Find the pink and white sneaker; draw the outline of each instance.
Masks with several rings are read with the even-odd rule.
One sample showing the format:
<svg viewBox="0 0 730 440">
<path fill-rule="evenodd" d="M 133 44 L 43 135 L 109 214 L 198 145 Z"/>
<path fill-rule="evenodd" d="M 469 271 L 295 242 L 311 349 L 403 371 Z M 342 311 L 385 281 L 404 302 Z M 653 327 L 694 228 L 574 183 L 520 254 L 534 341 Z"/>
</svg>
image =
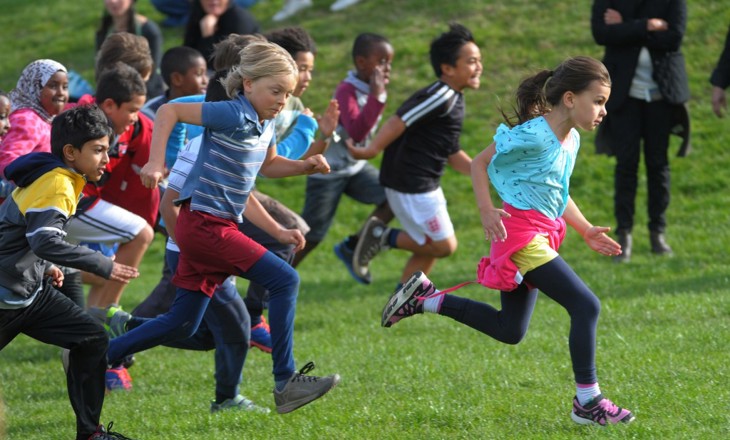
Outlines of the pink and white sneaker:
<svg viewBox="0 0 730 440">
<path fill-rule="evenodd" d="M 423 305 L 424 299 L 436 293 L 436 288 L 426 275 L 419 271 L 415 273 L 408 279 L 406 283 L 391 296 L 384 309 L 382 314 L 381 325 L 384 327 L 390 327 L 401 319 L 423 312 Z"/>
<path fill-rule="evenodd" d="M 621 423 L 629 424 L 636 418 L 629 410 L 619 407 L 601 394 L 599 394 L 584 406 L 581 406 L 576 396 L 574 397 L 571 415 L 572 420 L 579 424 L 591 425 L 596 424 L 603 426 Z"/>
</svg>

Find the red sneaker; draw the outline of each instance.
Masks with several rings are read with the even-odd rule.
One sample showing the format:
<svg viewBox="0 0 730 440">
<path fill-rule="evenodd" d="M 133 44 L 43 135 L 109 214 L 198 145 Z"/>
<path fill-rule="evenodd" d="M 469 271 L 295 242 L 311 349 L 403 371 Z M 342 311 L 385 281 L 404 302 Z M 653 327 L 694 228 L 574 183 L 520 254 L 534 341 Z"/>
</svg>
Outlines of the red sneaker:
<svg viewBox="0 0 730 440">
<path fill-rule="evenodd" d="M 105 383 L 107 392 L 118 390 L 130 391 L 132 388 L 132 379 L 127 370 L 124 366 L 119 366 L 119 367 L 107 369 L 105 375 Z"/>
<path fill-rule="evenodd" d="M 270 327 L 262 314 L 261 318 L 261 322 L 255 326 L 251 328 L 250 341 L 250 346 L 255 347 L 267 353 L 272 353 L 272 341 L 270 331 Z"/>
</svg>

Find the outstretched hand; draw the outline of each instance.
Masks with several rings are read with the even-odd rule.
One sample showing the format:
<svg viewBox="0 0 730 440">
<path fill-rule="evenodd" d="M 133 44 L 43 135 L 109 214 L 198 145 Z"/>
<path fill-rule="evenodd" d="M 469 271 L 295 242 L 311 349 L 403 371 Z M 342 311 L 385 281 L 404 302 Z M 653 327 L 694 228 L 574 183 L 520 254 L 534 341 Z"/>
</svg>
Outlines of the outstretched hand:
<svg viewBox="0 0 730 440">
<path fill-rule="evenodd" d="M 138 269 L 131 266 L 128 266 L 120 263 L 114 262 L 111 275 L 110 274 L 109 280 L 120 282 L 127 284 L 130 280 L 138 277 L 139 275 Z"/>
<path fill-rule="evenodd" d="M 338 101 L 334 99 L 331 99 L 325 113 L 318 119 L 319 131 L 323 134 L 325 138 L 330 137 L 336 129 L 340 114 Z"/>
<path fill-rule="evenodd" d="M 491 208 L 481 212 L 481 218 L 486 240 L 499 241 L 504 241 L 507 237 L 507 232 L 502 220 L 502 219 L 511 217 L 511 215 L 502 209 L 495 208 Z"/>
<path fill-rule="evenodd" d="M 620 245 L 616 241 L 609 237 L 606 233 L 610 231 L 610 227 L 593 226 L 585 231 L 583 238 L 591 249 L 601 254 L 608 256 L 613 256 L 620 255 L 622 251 Z"/>
</svg>

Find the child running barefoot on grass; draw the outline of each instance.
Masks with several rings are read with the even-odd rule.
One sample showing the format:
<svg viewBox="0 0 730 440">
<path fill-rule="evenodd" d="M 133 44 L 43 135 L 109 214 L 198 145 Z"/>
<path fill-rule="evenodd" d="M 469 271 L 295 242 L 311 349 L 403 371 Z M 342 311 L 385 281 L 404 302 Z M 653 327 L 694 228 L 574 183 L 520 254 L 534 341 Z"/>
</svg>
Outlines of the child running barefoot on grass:
<svg viewBox="0 0 730 440">
<path fill-rule="evenodd" d="M 382 314 L 382 326 L 389 327 L 406 317 L 425 312 L 437 313 L 454 319 L 507 344 L 516 344 L 525 336 L 539 290 L 565 308 L 571 319 L 569 345 L 577 391 L 570 417 L 577 423 L 602 425 L 631 422 L 635 418 L 631 412 L 617 406 L 602 395 L 598 385 L 595 365 L 596 329 L 600 306 L 599 300 L 557 252 L 564 237 L 566 221 L 581 235 L 591 249 L 608 256 L 620 255 L 620 245 L 606 235 L 610 228 L 590 224 L 569 195 L 569 181 L 581 140 L 576 129 L 593 130 L 606 115 L 605 105 L 610 95 L 611 80 L 604 64 L 589 57 L 576 57 L 565 61 L 553 71 L 545 70 L 523 81 L 516 92 L 518 125 L 510 128 L 503 124 L 498 129 L 493 143 L 478 155 L 472 163 L 472 181 L 486 238 L 491 241 L 490 257 L 483 259 L 478 268 L 478 282 L 487 287 L 501 291 L 501 311 L 491 305 L 447 294 L 455 288 L 439 292 L 423 273 L 417 272 L 389 300 Z M 493 206 L 489 191 L 490 182 L 503 202 L 503 209 Z"/>
<path fill-rule="evenodd" d="M 322 396 L 339 382 L 339 375 L 317 377 L 305 375 L 314 366 L 310 363 L 297 373 L 293 357 L 293 326 L 299 281 L 297 271 L 237 229 L 244 215 L 271 235 L 301 246 L 305 243 L 301 232 L 283 229 L 260 210 L 250 209 L 249 195 L 259 171 L 269 178 L 330 171 L 327 163 L 320 154 L 301 161 L 277 157 L 273 119 L 281 110 L 297 84 L 297 67 L 290 55 L 278 45 L 266 42 L 254 42 L 241 51 L 241 62 L 224 79 L 230 101 L 163 105 L 157 112 L 150 159 L 140 173 L 143 183 L 151 189 L 163 178 L 165 145 L 172 128 L 177 121 L 206 126 L 199 155 L 180 193 L 180 212 L 175 229 L 180 256 L 173 282 L 178 288 L 176 298 L 169 312 L 129 330 L 123 321 L 130 316 L 122 312 L 109 318 L 109 326 L 124 334 L 111 341 L 108 357 L 112 363 L 117 363 L 126 355 L 191 336 L 197 330 L 216 287 L 231 275 L 241 276 L 264 286 L 270 293 L 269 305 L 271 322 L 273 369 L 275 380 L 274 397 L 279 414 L 290 412 Z"/>
</svg>

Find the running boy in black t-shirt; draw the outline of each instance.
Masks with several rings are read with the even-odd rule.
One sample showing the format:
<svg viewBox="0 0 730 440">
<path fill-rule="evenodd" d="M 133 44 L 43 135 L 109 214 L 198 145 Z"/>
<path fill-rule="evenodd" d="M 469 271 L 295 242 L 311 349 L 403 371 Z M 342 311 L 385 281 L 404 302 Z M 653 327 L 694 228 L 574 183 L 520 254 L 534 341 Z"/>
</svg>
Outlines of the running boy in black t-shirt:
<svg viewBox="0 0 730 440">
<path fill-rule="evenodd" d="M 457 242 L 439 181 L 447 163 L 460 173 L 470 175 L 471 157 L 460 148 L 459 140 L 464 114 L 464 100 L 462 91 L 468 88 L 475 89 L 479 87 L 482 70 L 481 53 L 467 27 L 453 23 L 449 30 L 431 42 L 430 53 L 431 63 L 438 80 L 413 94 L 382 127 L 371 143 L 364 148 L 348 147 L 353 158 L 368 159 L 385 150 L 380 171 L 380 182 L 385 188 L 387 199 L 394 213 L 403 226 L 403 230 L 389 229 L 379 219 L 371 218 L 361 232 L 353 259 L 353 267 L 366 266 L 379 251 L 386 248 L 399 248 L 412 252 L 399 282 L 404 283 L 414 272 L 421 271 L 428 275 L 438 258 L 448 257 L 456 250 Z"/>
</svg>

